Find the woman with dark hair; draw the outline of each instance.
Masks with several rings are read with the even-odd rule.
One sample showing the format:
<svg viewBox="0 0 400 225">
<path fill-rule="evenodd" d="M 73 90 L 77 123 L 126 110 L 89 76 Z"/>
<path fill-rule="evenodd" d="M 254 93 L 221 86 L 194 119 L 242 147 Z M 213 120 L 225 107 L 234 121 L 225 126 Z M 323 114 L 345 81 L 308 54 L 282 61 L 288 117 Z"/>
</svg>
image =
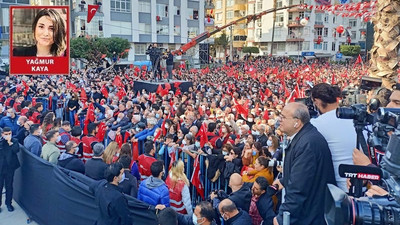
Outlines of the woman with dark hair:
<svg viewBox="0 0 400 225">
<path fill-rule="evenodd" d="M 53 9 L 43 9 L 38 12 L 35 18 L 32 25 L 32 29 L 35 42 L 35 45 L 28 47 L 17 47 L 13 49 L 13 56 L 34 56 L 43 57 L 66 56 L 66 50 L 67 46 L 66 39 L 67 35 L 66 30 L 66 25 L 65 21 L 57 10 Z"/>
<path fill-rule="evenodd" d="M 69 100 L 67 105 L 69 110 L 69 119 L 70 123 L 74 125 L 75 123 L 75 115 L 79 108 L 79 100 L 78 96 L 76 92 L 74 92 L 72 98 Z"/>
<path fill-rule="evenodd" d="M 257 158 L 254 165 L 254 170 L 248 171 L 250 172 L 245 171 L 242 176 L 243 182 L 248 182 L 252 183 L 259 177 L 264 177 L 269 181 L 267 182 L 271 185 L 273 181 L 273 174 L 270 169 L 268 165 L 269 165 L 269 160 L 265 157 L 261 156 Z"/>
<path fill-rule="evenodd" d="M 46 114 L 43 120 L 42 127 L 43 132 L 43 136 L 45 136 L 46 135 L 48 131 L 52 129 L 54 125 L 55 115 L 53 112 L 50 112 Z"/>
</svg>

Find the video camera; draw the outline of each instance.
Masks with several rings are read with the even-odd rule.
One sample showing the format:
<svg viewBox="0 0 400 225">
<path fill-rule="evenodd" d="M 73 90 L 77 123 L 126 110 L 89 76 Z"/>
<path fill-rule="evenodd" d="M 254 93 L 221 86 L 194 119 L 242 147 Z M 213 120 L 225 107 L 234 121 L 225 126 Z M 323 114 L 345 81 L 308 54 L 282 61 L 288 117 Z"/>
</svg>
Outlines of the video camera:
<svg viewBox="0 0 400 225">
<path fill-rule="evenodd" d="M 339 165 L 339 174 L 343 177 L 351 179 L 352 185 L 349 192 L 350 197 L 342 190 L 335 186 L 328 184 L 327 191 L 325 198 L 325 218 L 328 225 L 359 224 L 400 224 L 400 140 L 399 125 L 400 109 L 380 108 L 375 115 L 368 114 L 366 105 L 353 105 L 349 108 L 337 108 L 337 114 L 338 118 L 347 119 L 352 119 L 357 132 L 357 145 L 362 143 L 362 142 L 364 126 L 373 125 L 372 130 L 368 136 L 369 151 L 363 148 L 366 155 L 375 156 L 374 147 L 386 152 L 382 160 L 379 167 L 370 167 L 347 165 Z M 362 185 L 364 180 L 371 180 L 375 182 L 382 182 L 387 188 L 389 195 L 381 197 L 362 197 Z"/>
<path fill-rule="evenodd" d="M 355 87 L 347 87 L 343 89 L 342 94 L 343 99 L 339 102 L 340 106 L 348 106 L 358 104 L 367 104 L 367 97 L 366 92 L 372 90 L 376 88 L 381 87 L 383 81 L 379 78 L 374 78 L 365 76 L 361 78 L 361 84 L 359 88 Z"/>
<path fill-rule="evenodd" d="M 296 97 L 295 102 L 303 103 L 302 104 L 306 105 L 309 111 L 310 117 L 312 118 L 316 118 L 318 114 L 318 111 L 317 111 L 311 98 L 311 90 L 309 89 L 305 91 L 305 98 L 297 98 Z"/>
</svg>

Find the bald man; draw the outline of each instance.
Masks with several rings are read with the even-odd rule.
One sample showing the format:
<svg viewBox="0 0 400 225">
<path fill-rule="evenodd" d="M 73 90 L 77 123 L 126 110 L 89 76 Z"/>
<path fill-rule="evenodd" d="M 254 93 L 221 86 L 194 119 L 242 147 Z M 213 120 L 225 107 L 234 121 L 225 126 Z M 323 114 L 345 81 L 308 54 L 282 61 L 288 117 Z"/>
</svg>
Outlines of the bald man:
<svg viewBox="0 0 400 225">
<path fill-rule="evenodd" d="M 280 189 L 285 188 L 285 193 L 283 202 L 279 209 L 279 213 L 274 219 L 274 225 L 283 224 L 283 212 L 287 211 L 290 212 L 290 220 L 291 224 L 300 224 L 317 225 L 326 224 L 324 218 L 324 202 L 327 183 L 336 184 L 331 153 L 325 139 L 311 123 L 308 109 L 304 104 L 298 103 L 290 103 L 284 107 L 281 114 L 280 121 L 280 130 L 288 136 L 289 143 L 285 151 L 285 155 L 283 172 L 284 176 L 273 183 L 279 185 Z"/>
<path fill-rule="evenodd" d="M 252 191 L 251 193 L 252 184 L 243 182 L 242 177 L 237 173 L 233 173 L 230 177 L 229 184 L 228 184 L 231 189 L 232 189 L 232 193 L 228 196 L 228 199 L 232 200 L 237 206 L 239 208 L 247 212 L 249 212 L 250 204 L 251 203 Z M 216 198 L 217 194 L 211 193 L 210 197 L 213 201 L 213 206 L 216 208 L 220 202 L 220 199 Z"/>
<path fill-rule="evenodd" d="M 223 218 L 227 225 L 245 225 L 250 224 L 252 223 L 251 218 L 248 213 L 236 207 L 235 203 L 229 199 L 226 199 L 220 202 L 218 209 L 222 218 Z"/>
</svg>

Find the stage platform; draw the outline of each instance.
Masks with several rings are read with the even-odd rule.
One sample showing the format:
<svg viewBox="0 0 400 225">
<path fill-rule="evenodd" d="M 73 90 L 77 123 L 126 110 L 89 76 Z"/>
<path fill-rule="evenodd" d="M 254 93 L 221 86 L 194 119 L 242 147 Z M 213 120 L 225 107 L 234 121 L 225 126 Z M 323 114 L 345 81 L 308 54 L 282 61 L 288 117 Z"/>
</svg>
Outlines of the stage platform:
<svg viewBox="0 0 400 225">
<path fill-rule="evenodd" d="M 191 87 L 193 85 L 192 82 L 181 80 L 162 80 L 155 82 L 147 81 L 135 81 L 133 89 L 135 90 L 133 91 L 142 91 L 143 89 L 147 91 L 145 92 L 150 92 L 154 93 L 156 92 L 159 85 L 161 84 L 164 90 L 166 82 L 167 83 L 169 83 L 171 87 L 171 90 L 175 92 L 175 89 L 174 84 L 177 82 L 181 83 L 179 87 L 182 93 L 187 92 L 190 86 Z"/>
</svg>

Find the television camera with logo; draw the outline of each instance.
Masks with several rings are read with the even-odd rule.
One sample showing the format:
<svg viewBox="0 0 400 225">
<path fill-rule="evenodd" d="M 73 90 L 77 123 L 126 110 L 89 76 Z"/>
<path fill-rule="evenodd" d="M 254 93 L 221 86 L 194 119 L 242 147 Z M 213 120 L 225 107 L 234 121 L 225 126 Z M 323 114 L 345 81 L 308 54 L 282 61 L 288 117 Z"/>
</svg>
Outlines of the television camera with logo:
<svg viewBox="0 0 400 225">
<path fill-rule="evenodd" d="M 339 165 L 339 174 L 343 177 L 349 178 L 352 185 L 349 190 L 348 194 L 334 185 L 328 185 L 325 200 L 325 218 L 328 225 L 334 225 L 367 224 L 371 225 L 378 224 L 400 224 L 400 121 L 400 109 L 388 108 L 379 108 L 376 115 L 369 114 L 365 105 L 357 104 L 347 108 L 337 108 L 337 114 L 338 118 L 347 119 L 352 119 L 357 132 L 357 144 L 361 146 L 366 155 L 374 156 L 374 147 L 385 152 L 385 154 L 378 166 L 365 166 Z M 390 194 L 383 196 L 364 197 L 362 193 L 363 184 L 368 184 L 368 182 L 372 182 L 386 189 Z M 363 131 L 368 130 L 368 138 L 363 140 Z"/>
</svg>

